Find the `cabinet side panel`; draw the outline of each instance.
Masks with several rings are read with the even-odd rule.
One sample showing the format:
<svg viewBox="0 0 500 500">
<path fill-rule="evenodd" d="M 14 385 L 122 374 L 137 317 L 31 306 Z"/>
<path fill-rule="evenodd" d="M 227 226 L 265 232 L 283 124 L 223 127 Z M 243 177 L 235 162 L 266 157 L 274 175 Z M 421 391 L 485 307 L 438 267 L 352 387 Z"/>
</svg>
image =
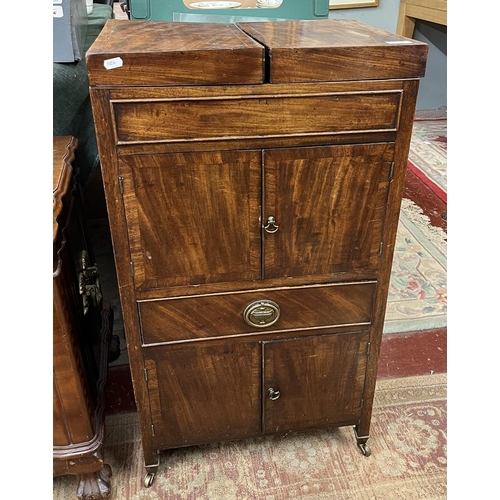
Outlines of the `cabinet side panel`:
<svg viewBox="0 0 500 500">
<path fill-rule="evenodd" d="M 149 402 L 146 384 L 144 377 L 143 360 L 141 349 L 140 331 L 131 271 L 127 227 L 122 196 L 119 185 L 118 162 L 116 153 L 112 119 L 109 102 L 109 92 L 104 89 L 89 88 L 96 130 L 96 134 L 111 235 L 122 311 L 126 333 L 126 338 L 135 399 L 137 408 L 149 408 Z M 149 411 L 138 411 L 138 418 L 141 431 L 144 460 L 146 465 L 157 464 L 158 457 L 151 441 L 151 423 Z"/>
<path fill-rule="evenodd" d="M 384 245 L 380 261 L 379 276 L 375 298 L 372 333 L 370 341 L 372 347 L 368 362 L 367 374 L 365 388 L 364 403 L 361 422 L 357 430 L 359 436 L 368 436 L 369 434 L 374 392 L 377 378 L 378 362 L 391 273 L 394 249 L 398 225 L 401 202 L 403 195 L 404 183 L 407 166 L 419 81 L 414 79 L 404 82 L 404 88 L 400 120 L 400 130 L 395 144 L 394 163 L 394 173 L 389 192 L 383 237 Z"/>
</svg>

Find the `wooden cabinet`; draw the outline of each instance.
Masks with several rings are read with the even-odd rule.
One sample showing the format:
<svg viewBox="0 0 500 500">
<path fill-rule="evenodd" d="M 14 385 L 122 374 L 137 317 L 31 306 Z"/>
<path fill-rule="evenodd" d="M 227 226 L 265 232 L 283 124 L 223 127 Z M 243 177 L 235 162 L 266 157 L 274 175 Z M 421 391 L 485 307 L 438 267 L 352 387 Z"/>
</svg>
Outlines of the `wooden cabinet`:
<svg viewBox="0 0 500 500">
<path fill-rule="evenodd" d="M 366 455 L 382 328 L 419 79 L 424 74 L 427 46 L 353 21 L 336 20 L 247 23 L 236 25 L 112 21 L 108 23 L 87 54 L 93 108 L 131 366 L 149 486 L 158 465 L 158 450 L 182 446 L 325 426 L 354 425 L 358 446 Z"/>
<path fill-rule="evenodd" d="M 57 136 L 53 140 L 53 387 L 53 476 L 72 474 L 79 476 L 75 496 L 82 500 L 101 499 L 109 497 L 111 469 L 103 460 L 104 428 L 104 386 L 106 382 L 108 353 L 113 321 L 112 311 L 107 303 L 102 300 L 98 279 L 98 270 L 92 258 L 92 250 L 88 243 L 81 194 L 78 183 L 78 169 L 73 167 L 78 141 L 72 136 Z"/>
</svg>

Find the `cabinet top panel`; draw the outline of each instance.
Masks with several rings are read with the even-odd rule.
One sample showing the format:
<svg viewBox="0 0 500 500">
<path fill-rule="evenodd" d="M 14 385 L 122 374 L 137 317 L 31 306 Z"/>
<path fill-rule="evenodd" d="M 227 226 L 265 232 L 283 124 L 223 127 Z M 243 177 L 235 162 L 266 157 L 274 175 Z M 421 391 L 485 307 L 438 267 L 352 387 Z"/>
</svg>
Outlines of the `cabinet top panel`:
<svg viewBox="0 0 500 500">
<path fill-rule="evenodd" d="M 266 47 L 271 62 L 269 80 L 273 83 L 378 79 L 397 78 L 411 78 L 424 76 L 428 48 L 427 44 L 384 31 L 354 20 L 329 20 L 238 23 L 240 28 Z"/>
<path fill-rule="evenodd" d="M 377 29 L 357 21 L 327 19 L 323 20 L 262 22 L 230 24 L 109 20 L 86 55 L 90 85 L 95 86 L 134 86 L 215 85 L 314 82 L 411 78 L 424 76 L 428 48 L 426 44 Z"/>
<path fill-rule="evenodd" d="M 264 70 L 264 47 L 244 33 L 235 24 L 207 23 L 183 23 L 117 20 L 108 20 L 100 34 L 87 52 L 86 61 L 91 85 L 172 85 L 215 84 L 257 84 L 263 82 Z"/>
</svg>

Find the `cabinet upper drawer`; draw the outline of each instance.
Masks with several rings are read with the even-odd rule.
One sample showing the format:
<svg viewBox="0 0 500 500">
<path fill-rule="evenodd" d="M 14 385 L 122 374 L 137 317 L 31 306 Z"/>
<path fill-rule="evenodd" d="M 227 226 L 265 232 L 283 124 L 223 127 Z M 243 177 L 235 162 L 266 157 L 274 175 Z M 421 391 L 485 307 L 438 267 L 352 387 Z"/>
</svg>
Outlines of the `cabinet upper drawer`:
<svg viewBox="0 0 500 500">
<path fill-rule="evenodd" d="M 360 133 L 370 131 L 396 131 L 398 127 L 399 112 L 402 98 L 402 90 L 329 92 L 315 94 L 261 95 L 202 97 L 185 97 L 151 100 L 120 100 L 112 101 L 117 141 L 122 144 L 153 141 L 174 142 L 226 139 L 245 139 L 268 136 L 277 137 Z"/>
<path fill-rule="evenodd" d="M 206 338 L 274 331 L 284 331 L 370 323 L 376 282 L 372 282 L 306 286 L 282 289 L 272 289 L 249 292 L 218 294 L 143 302 L 138 304 L 144 344 L 150 344 Z"/>
</svg>

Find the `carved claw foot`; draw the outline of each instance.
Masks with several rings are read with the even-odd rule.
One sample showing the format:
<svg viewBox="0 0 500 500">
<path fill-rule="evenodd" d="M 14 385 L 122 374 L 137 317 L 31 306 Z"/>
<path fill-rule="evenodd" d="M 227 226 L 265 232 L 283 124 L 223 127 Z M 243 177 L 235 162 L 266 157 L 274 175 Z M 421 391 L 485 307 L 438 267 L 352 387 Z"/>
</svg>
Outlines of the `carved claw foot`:
<svg viewBox="0 0 500 500">
<path fill-rule="evenodd" d="M 110 478 L 112 474 L 110 466 L 105 464 L 101 470 L 90 474 L 80 475 L 79 478 L 79 483 L 77 489 L 77 495 L 79 500 L 100 500 L 108 498 L 110 494 L 110 485 L 111 481 Z"/>
</svg>

